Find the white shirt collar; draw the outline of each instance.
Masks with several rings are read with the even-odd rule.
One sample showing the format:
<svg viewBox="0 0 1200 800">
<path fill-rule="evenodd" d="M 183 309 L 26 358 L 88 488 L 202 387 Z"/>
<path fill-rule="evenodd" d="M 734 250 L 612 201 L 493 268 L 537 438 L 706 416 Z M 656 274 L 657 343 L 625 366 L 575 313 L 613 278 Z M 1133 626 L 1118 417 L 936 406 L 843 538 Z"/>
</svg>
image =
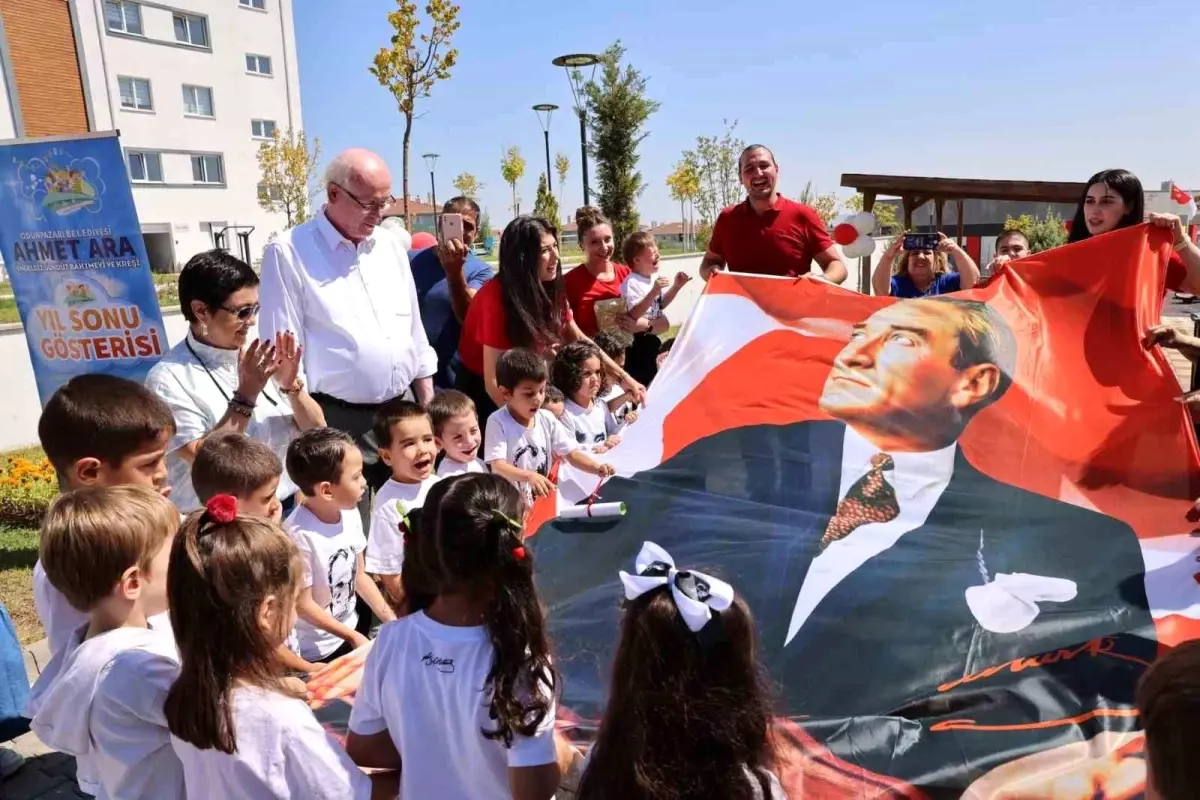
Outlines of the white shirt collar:
<svg viewBox="0 0 1200 800">
<path fill-rule="evenodd" d="M 935 451 L 918 453 L 908 452 L 887 453 L 894 461 L 894 469 L 885 472 L 885 477 L 894 488 L 900 500 L 912 500 L 923 490 L 936 485 L 945 486 L 953 474 L 957 443 L 952 443 L 946 447 Z M 852 426 L 847 425 L 845 434 L 842 461 L 842 484 L 847 486 L 847 478 L 853 476 L 851 483 L 871 470 L 871 458 L 882 451 L 860 434 Z"/>
<path fill-rule="evenodd" d="M 239 351 L 235 349 L 229 349 L 217 348 L 199 341 L 189 327 L 186 338 L 190 351 L 210 369 L 214 369 L 218 367 L 236 366 Z"/>
<path fill-rule="evenodd" d="M 369 251 L 374 243 L 374 233 L 357 245 L 339 232 L 329 219 L 326 210 L 322 209 L 321 213 L 317 215 L 315 223 L 318 231 L 330 249 L 335 251 L 343 244 L 351 250 L 356 251 L 361 247 Z"/>
</svg>

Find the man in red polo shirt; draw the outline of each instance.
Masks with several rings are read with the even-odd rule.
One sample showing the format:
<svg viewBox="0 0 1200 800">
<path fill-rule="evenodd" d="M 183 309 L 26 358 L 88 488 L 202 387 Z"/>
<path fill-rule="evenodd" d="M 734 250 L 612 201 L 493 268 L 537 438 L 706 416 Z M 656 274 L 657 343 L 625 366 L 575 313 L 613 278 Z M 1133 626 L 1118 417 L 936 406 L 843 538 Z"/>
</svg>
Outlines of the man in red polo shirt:
<svg viewBox="0 0 1200 800">
<path fill-rule="evenodd" d="M 812 208 L 783 197 L 776 190 L 778 167 L 772 152 L 764 145 L 752 145 L 744 150 L 739 159 L 740 179 L 748 194 L 747 200 L 723 210 L 716 221 L 706 255 L 701 263 L 700 274 L 706 281 L 714 270 L 725 268 L 738 272 L 783 276 L 807 275 L 814 260 L 821 266 L 825 279 L 841 284 L 849 274 L 821 219 Z"/>
</svg>

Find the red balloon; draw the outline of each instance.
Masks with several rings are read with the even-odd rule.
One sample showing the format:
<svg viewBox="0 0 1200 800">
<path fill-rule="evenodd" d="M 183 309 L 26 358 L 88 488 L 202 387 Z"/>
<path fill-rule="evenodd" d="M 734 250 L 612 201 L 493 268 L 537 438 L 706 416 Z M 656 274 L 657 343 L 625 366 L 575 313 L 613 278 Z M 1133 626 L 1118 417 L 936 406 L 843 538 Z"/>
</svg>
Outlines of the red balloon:
<svg viewBox="0 0 1200 800">
<path fill-rule="evenodd" d="M 426 232 L 418 232 L 412 235 L 412 250 L 423 250 L 437 245 L 437 240 L 435 236 Z"/>
<path fill-rule="evenodd" d="M 836 226 L 833 231 L 833 238 L 836 243 L 840 245 L 845 246 L 852 244 L 860 235 L 855 226 L 849 223 L 843 223 Z"/>
</svg>

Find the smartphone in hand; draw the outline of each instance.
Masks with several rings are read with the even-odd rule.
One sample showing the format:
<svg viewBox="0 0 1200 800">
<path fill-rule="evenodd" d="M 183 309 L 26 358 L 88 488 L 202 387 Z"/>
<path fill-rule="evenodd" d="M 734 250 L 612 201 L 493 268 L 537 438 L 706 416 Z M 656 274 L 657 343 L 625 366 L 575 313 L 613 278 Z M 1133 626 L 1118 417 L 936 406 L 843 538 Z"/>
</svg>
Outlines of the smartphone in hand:
<svg viewBox="0 0 1200 800">
<path fill-rule="evenodd" d="M 936 251 L 940 240 L 938 234 L 936 233 L 908 233 L 904 235 L 903 248 L 906 251 Z"/>
<path fill-rule="evenodd" d="M 464 241 L 464 227 L 462 215 L 457 213 L 447 213 L 441 215 L 439 219 L 439 228 L 438 237 L 440 242 L 444 244 L 456 239 L 460 241 Z"/>
</svg>

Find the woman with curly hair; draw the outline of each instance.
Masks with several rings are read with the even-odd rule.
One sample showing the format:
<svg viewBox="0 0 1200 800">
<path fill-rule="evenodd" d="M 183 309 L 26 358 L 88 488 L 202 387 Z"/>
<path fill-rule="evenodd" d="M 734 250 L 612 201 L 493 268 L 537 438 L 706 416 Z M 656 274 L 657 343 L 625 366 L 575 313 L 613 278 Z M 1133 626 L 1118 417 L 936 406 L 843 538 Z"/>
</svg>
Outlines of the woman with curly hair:
<svg viewBox="0 0 1200 800">
<path fill-rule="evenodd" d="M 938 232 L 939 241 L 936 249 L 901 250 L 905 240 L 903 233 L 896 238 L 882 256 L 872 276 L 872 287 L 875 295 L 889 295 L 901 298 L 914 298 L 972 289 L 980 279 L 979 267 L 969 254 L 953 240 Z M 959 271 L 950 270 L 949 258 L 952 254 Z"/>
</svg>

